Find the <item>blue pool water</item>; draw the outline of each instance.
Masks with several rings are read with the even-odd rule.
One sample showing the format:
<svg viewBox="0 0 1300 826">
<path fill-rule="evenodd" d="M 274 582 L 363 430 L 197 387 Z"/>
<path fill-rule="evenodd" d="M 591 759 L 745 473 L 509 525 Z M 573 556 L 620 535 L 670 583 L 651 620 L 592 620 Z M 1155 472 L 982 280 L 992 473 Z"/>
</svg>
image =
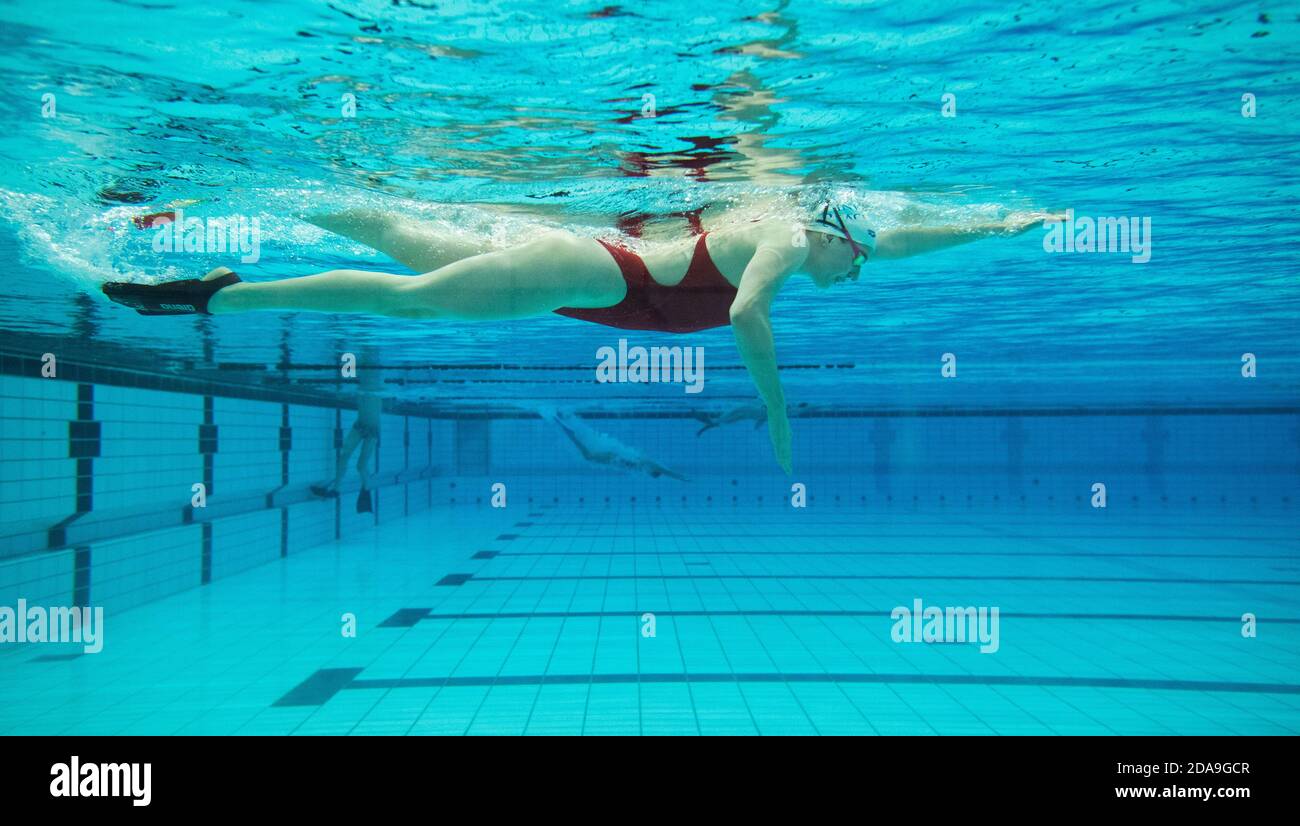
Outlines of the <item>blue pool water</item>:
<svg viewBox="0 0 1300 826">
<path fill-rule="evenodd" d="M 0 643 L 0 733 L 1300 733 L 1300 282 L 1297 278 L 1300 7 L 1226 3 L 737 3 L 703 9 L 691 4 L 337 2 L 156 4 L 21 1 L 0 6 L 0 66 L 12 92 L 0 98 L 0 536 L 0 603 L 104 607 L 103 651 L 68 644 Z M 257 282 L 347 267 L 409 274 L 399 262 L 302 220 L 307 212 L 383 209 L 504 248 L 550 228 L 603 237 L 643 225 L 647 240 L 686 234 L 686 211 L 791 213 L 828 196 L 853 205 L 877 227 L 972 225 L 1019 210 L 1070 209 L 1080 216 L 1150 219 L 1151 256 L 1045 252 L 1042 230 L 864 267 L 861 281 L 823 292 L 795 278 L 775 301 L 772 322 L 794 431 L 794 475 L 783 476 L 755 419 L 703 426 L 756 400 L 729 331 L 624 334 L 631 344 L 702 347 L 706 387 L 597 383 L 595 360 L 621 333 L 559 316 L 483 324 L 284 312 L 150 319 L 106 302 L 100 283 L 193 277 L 222 264 Z M 357 412 L 358 381 L 337 369 L 345 352 L 376 368 L 384 410 L 375 454 L 373 513 L 356 513 L 353 471 L 336 499 L 313 498 Z M 143 216 L 178 208 L 191 217 L 257 220 L 260 256 L 248 263 L 217 252 L 158 252 Z M 922 603 L 999 609 L 998 645 L 895 642 L 892 611 Z M 588 462 L 546 414 L 555 409 L 686 478 L 651 477 Z"/>
</svg>

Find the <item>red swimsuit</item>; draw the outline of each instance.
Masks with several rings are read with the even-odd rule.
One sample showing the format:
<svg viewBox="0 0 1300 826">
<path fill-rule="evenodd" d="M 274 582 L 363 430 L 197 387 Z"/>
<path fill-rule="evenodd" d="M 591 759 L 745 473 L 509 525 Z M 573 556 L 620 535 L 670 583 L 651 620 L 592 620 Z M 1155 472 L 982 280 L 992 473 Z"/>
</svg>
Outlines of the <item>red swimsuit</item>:
<svg viewBox="0 0 1300 826">
<path fill-rule="evenodd" d="M 602 308 L 560 308 L 555 313 L 616 328 L 683 333 L 730 325 L 729 311 L 737 292 L 715 266 L 707 250 L 704 233 L 699 236 L 692 259 L 684 277 L 678 284 L 668 287 L 654 281 L 640 256 L 623 247 L 600 241 L 617 263 L 627 286 L 626 296 L 618 305 Z"/>
</svg>

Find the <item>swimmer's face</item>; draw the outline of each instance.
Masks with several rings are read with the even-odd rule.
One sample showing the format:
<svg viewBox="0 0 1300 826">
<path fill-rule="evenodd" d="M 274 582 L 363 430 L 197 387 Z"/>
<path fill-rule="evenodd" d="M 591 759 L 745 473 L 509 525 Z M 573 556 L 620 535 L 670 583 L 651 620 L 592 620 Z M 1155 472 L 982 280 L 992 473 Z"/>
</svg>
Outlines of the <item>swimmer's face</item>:
<svg viewBox="0 0 1300 826">
<path fill-rule="evenodd" d="M 856 281 L 859 275 L 860 266 L 853 264 L 854 254 L 848 242 L 835 236 L 818 232 L 808 232 L 809 254 L 805 264 L 805 269 L 818 287 L 824 289 L 849 281 Z"/>
</svg>

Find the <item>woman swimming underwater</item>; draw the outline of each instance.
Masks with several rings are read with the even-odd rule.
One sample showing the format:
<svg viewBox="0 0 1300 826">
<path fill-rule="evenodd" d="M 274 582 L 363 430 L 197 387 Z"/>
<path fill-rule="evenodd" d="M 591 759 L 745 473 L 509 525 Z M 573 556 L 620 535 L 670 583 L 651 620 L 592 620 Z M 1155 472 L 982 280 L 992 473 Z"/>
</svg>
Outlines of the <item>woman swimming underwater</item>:
<svg viewBox="0 0 1300 826">
<path fill-rule="evenodd" d="M 555 313 L 619 328 L 683 333 L 730 325 L 745 366 L 767 410 L 769 433 L 778 464 L 791 473 L 791 431 L 779 375 L 769 313 L 773 298 L 791 276 L 803 273 L 822 289 L 859 277 L 860 267 L 869 260 L 897 259 L 990 237 L 1017 235 L 1054 216 L 1043 212 L 1014 212 L 1001 221 L 962 227 L 906 227 L 876 232 L 848 206 L 824 203 L 795 225 L 783 217 L 736 223 L 687 239 L 645 243 L 639 253 L 615 243 L 553 230 L 509 249 L 489 250 L 487 242 L 447 236 L 431 226 L 377 211 L 357 211 L 311 217 L 310 222 L 374 248 L 423 275 L 409 276 L 358 270 L 338 270 L 265 282 L 245 282 L 227 268 L 214 269 L 204 277 L 151 285 L 111 282 L 101 288 L 110 299 L 147 315 L 222 314 L 261 310 L 290 310 L 369 314 L 408 319 L 505 320 Z"/>
</svg>

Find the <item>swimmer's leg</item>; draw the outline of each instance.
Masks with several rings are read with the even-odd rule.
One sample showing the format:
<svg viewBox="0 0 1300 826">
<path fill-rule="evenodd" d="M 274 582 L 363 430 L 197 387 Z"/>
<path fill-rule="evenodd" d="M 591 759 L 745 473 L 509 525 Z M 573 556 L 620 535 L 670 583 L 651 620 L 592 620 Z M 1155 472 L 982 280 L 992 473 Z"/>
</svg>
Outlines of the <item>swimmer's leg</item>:
<svg viewBox="0 0 1300 826">
<path fill-rule="evenodd" d="M 368 437 L 361 441 L 361 448 L 357 462 L 357 469 L 361 482 L 361 488 L 358 494 L 356 509 L 358 513 L 368 513 L 373 511 L 369 486 L 369 471 L 373 450 L 376 444 L 376 439 Z"/>
<path fill-rule="evenodd" d="M 214 314 L 259 310 L 302 310 L 345 313 L 363 313 L 403 318 L 431 319 L 496 320 L 530 317 L 565 307 L 608 307 L 622 301 L 627 287 L 613 258 L 595 241 L 559 233 L 542 237 L 520 247 L 473 256 L 417 277 L 353 270 L 337 270 L 315 275 L 264 282 L 231 284 L 213 295 L 206 306 Z"/>
<path fill-rule="evenodd" d="M 335 270 L 313 275 L 252 283 L 243 281 L 223 288 L 209 299 L 207 309 L 212 315 L 259 310 L 298 310 L 340 313 L 356 313 L 406 317 L 402 311 L 405 295 L 416 279 L 410 276 L 355 270 Z"/>
<path fill-rule="evenodd" d="M 429 272 L 461 260 L 490 251 L 490 247 L 484 238 L 467 233 L 449 232 L 431 223 L 417 221 L 403 216 L 374 209 L 360 209 L 312 215 L 305 218 L 308 222 L 334 233 L 341 235 L 385 254 L 417 272 Z"/>
<path fill-rule="evenodd" d="M 358 446 L 363 443 L 364 438 L 357 428 L 353 426 L 345 437 L 336 458 L 336 472 L 333 482 L 333 486 L 337 491 L 346 473 L 349 459 Z"/>
<path fill-rule="evenodd" d="M 346 472 L 349 458 L 361 440 L 361 434 L 353 427 L 346 436 L 336 456 L 336 471 L 332 480 L 327 485 L 312 485 L 311 490 L 315 495 L 323 497 L 332 497 L 337 495 Z"/>
<path fill-rule="evenodd" d="M 361 449 L 357 461 L 356 466 L 361 482 L 363 488 L 369 489 L 369 472 L 376 442 L 376 438 L 368 437 L 362 440 L 361 445 Z"/>
</svg>

